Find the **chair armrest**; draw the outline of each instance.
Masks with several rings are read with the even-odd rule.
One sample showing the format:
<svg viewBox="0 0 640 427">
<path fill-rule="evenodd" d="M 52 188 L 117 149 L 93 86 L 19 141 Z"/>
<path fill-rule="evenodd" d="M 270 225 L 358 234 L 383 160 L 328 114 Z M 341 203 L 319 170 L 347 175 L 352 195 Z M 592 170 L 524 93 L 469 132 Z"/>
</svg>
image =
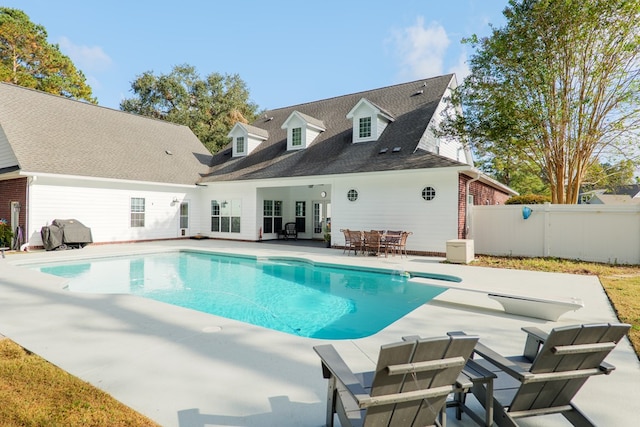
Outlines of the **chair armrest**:
<svg viewBox="0 0 640 427">
<path fill-rule="evenodd" d="M 369 397 L 369 394 L 356 376 L 347 365 L 332 345 L 322 345 L 313 347 L 315 351 L 319 356 L 322 362 L 323 376 L 325 378 L 335 377 L 335 379 L 345 386 L 355 399 L 359 401 Z"/>
<path fill-rule="evenodd" d="M 527 333 L 527 337 L 523 351 L 523 355 L 531 362 L 535 359 L 538 353 L 540 348 L 544 343 L 547 339 L 549 334 L 536 327 L 523 327 L 522 330 Z"/>
<path fill-rule="evenodd" d="M 514 362 L 509 360 L 503 356 L 478 341 L 475 347 L 474 352 L 482 357 L 490 363 L 497 367 L 512 377 L 520 381 L 532 378 L 534 374 L 532 374 Z"/>
</svg>

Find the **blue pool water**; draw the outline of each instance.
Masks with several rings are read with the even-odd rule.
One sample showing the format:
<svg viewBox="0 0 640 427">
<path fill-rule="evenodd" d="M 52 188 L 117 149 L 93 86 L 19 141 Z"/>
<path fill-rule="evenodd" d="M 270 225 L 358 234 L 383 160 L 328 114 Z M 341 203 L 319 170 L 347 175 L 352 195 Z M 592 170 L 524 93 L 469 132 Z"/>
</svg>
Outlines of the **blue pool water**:
<svg viewBox="0 0 640 427">
<path fill-rule="evenodd" d="M 171 252 L 138 256 L 99 259 L 63 264 L 33 266 L 39 271 L 71 279 L 67 289 L 78 292 L 109 293 L 128 293 L 300 336 L 327 339 L 349 339 L 365 337 L 377 332 L 441 293 L 445 289 L 408 282 L 406 275 L 323 266 L 301 261 L 246 258 L 195 252 Z"/>
</svg>

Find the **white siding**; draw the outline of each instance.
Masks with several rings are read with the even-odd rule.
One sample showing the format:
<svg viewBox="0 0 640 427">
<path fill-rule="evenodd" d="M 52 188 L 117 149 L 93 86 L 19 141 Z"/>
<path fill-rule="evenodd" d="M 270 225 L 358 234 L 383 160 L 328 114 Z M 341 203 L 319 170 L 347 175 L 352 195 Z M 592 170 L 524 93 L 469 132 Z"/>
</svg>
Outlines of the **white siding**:
<svg viewBox="0 0 640 427">
<path fill-rule="evenodd" d="M 0 125 L 0 168 L 16 166 L 18 163 L 17 159 L 11 149 L 5 134 Z"/>
<path fill-rule="evenodd" d="M 389 122 L 385 119 L 378 116 L 376 121 L 375 122 L 375 126 L 373 130 L 372 128 L 372 135 L 374 131 L 375 133 L 375 138 L 376 140 L 380 138 L 381 134 L 383 133 L 387 126 Z"/>
<path fill-rule="evenodd" d="M 449 107 L 445 100 L 451 96 L 451 86 L 445 92 L 443 97 L 438 106 L 418 144 L 418 148 L 427 151 L 439 154 L 439 155 L 464 163 L 471 164 L 470 159 L 467 155 L 462 144 L 457 139 L 449 138 L 440 138 L 435 136 L 433 131 L 438 128 L 443 119 L 443 112 Z"/>
<path fill-rule="evenodd" d="M 261 216 L 262 203 L 256 208 L 256 191 L 255 186 L 249 183 L 219 183 L 204 187 L 200 187 L 198 215 L 200 219 L 199 227 L 202 234 L 213 238 L 254 241 L 258 239 L 259 221 L 257 219 L 257 209 L 260 209 Z M 220 232 L 211 232 L 211 201 L 214 200 L 222 201 L 229 200 L 241 199 L 241 216 L 240 233 Z"/>
<path fill-rule="evenodd" d="M 359 230 L 401 230 L 413 232 L 407 242 L 407 249 L 412 250 L 444 253 L 446 249 L 446 240 L 457 239 L 457 212 L 458 184 L 457 173 L 450 171 L 407 171 L 355 176 L 336 179 L 333 187 L 332 208 L 332 238 L 334 244 L 344 244 L 344 239 L 339 230 L 345 228 Z M 430 201 L 426 201 L 420 196 L 425 186 L 432 186 L 436 191 L 436 197 Z M 347 201 L 347 192 L 352 188 L 358 191 L 358 200 L 354 202 Z"/>
<path fill-rule="evenodd" d="M 306 137 L 302 137 L 304 138 L 303 143 L 303 145 L 307 147 L 310 146 L 320 133 L 319 131 L 306 127 Z"/>
<path fill-rule="evenodd" d="M 263 180 L 258 182 L 212 184 L 202 191 L 200 216 L 202 220 L 201 229 L 207 231 L 203 234 L 216 238 L 256 241 L 262 226 L 263 200 L 279 200 L 283 202 L 283 223 L 295 221 L 295 201 L 306 201 L 306 233 L 300 233 L 300 238 L 312 238 L 312 202 L 324 200 L 331 202 L 332 240 L 333 245 L 343 245 L 344 239 L 339 230 L 343 228 L 362 230 L 380 229 L 412 231 L 406 247 L 410 250 L 445 253 L 446 241 L 457 238 L 458 216 L 458 181 L 457 170 L 423 170 L 381 173 L 297 179 Z M 222 200 L 241 197 L 242 206 L 241 233 L 210 233 L 210 203 L 211 199 Z M 436 197 L 431 201 L 422 200 L 422 191 L 427 185 L 436 189 Z M 357 202 L 347 201 L 347 192 L 353 188 L 358 191 L 359 195 Z M 277 234 L 262 234 L 265 240 L 276 238 Z M 328 192 L 323 200 L 321 191 Z"/>
<path fill-rule="evenodd" d="M 192 189 L 159 186 L 93 182 L 67 179 L 39 178 L 30 185 L 29 194 L 29 227 L 28 234 L 30 246 L 41 246 L 40 231 L 42 227 L 48 225 L 55 219 L 76 219 L 91 229 L 94 242 L 113 242 L 173 238 L 179 237 L 179 213 L 180 201 L 190 201 L 190 233 L 197 234 L 200 222 L 194 201 L 198 199 L 196 188 Z M 130 227 L 130 200 L 133 197 L 145 198 L 145 227 Z M 175 198 L 179 203 L 172 203 Z"/>
</svg>

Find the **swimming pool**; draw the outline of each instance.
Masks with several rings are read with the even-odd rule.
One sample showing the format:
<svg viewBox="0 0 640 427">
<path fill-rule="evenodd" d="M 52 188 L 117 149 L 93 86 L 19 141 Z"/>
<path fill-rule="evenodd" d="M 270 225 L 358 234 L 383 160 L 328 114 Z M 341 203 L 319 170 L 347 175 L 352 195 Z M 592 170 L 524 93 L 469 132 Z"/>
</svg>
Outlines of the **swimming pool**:
<svg viewBox="0 0 640 427">
<path fill-rule="evenodd" d="M 71 292 L 123 293 L 136 295 L 300 336 L 327 339 L 354 339 L 372 335 L 443 292 L 444 288 L 427 286 L 409 282 L 406 273 L 346 268 L 315 264 L 301 260 L 230 256 L 201 252 L 182 251 L 132 256 L 85 260 L 52 265 L 42 264 L 30 268 L 69 279 L 67 287 Z"/>
</svg>

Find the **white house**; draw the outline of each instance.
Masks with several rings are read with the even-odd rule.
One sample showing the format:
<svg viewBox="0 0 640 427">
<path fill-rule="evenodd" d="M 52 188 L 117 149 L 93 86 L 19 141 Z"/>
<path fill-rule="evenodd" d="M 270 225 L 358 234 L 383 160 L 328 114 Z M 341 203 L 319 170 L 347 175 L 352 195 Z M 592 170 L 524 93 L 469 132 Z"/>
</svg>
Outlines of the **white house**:
<svg viewBox="0 0 640 427">
<path fill-rule="evenodd" d="M 208 237 L 249 241 L 276 239 L 285 222 L 296 222 L 299 238 L 321 239 L 330 223 L 334 246 L 344 243 L 340 228 L 405 230 L 413 232 L 406 249 L 420 253 L 444 253 L 446 240 L 466 237 L 468 204 L 500 204 L 515 192 L 474 169 L 470 154 L 458 141 L 436 138 L 430 129 L 437 124 L 445 104 L 443 100 L 456 83 L 452 74 L 268 111 L 252 124 L 237 123 L 231 130 L 229 147 L 211 156 L 188 128 L 5 84 L 0 84 L 0 216 L 11 220 L 13 227 L 22 226 L 30 246 L 41 246 L 40 229 L 55 219 L 76 218 L 92 229 L 94 242 L 102 243 L 188 237 L 198 234 Z"/>
</svg>

